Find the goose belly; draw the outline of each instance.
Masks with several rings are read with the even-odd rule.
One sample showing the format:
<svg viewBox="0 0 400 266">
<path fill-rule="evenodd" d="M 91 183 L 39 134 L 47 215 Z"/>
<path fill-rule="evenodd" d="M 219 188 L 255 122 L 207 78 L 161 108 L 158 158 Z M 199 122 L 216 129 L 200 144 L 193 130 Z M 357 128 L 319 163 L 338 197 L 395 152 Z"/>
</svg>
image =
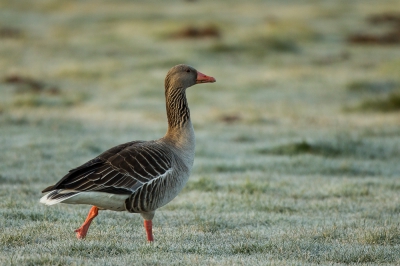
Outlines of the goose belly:
<svg viewBox="0 0 400 266">
<path fill-rule="evenodd" d="M 62 203 L 73 204 L 86 204 L 95 206 L 101 209 L 117 211 L 125 211 L 125 201 L 130 195 L 119 195 L 102 192 L 82 192 L 74 196 L 63 201 Z"/>
<path fill-rule="evenodd" d="M 151 182 L 147 183 L 137 190 L 131 195 L 127 201 L 126 206 L 127 211 L 135 213 L 151 212 L 165 205 L 174 199 L 179 193 L 187 182 L 189 175 L 181 175 L 178 177 L 164 176 L 156 180 L 156 182 Z"/>
<path fill-rule="evenodd" d="M 158 192 L 158 194 L 154 195 L 149 195 L 150 197 L 154 197 L 155 201 L 156 202 L 157 202 L 156 206 L 152 207 L 155 209 L 163 206 L 167 204 L 171 201 L 178 195 L 185 185 L 189 177 L 189 174 L 185 174 L 187 175 L 182 175 L 178 178 L 168 177 L 170 178 L 164 178 L 163 182 L 161 183 L 163 184 Z"/>
</svg>

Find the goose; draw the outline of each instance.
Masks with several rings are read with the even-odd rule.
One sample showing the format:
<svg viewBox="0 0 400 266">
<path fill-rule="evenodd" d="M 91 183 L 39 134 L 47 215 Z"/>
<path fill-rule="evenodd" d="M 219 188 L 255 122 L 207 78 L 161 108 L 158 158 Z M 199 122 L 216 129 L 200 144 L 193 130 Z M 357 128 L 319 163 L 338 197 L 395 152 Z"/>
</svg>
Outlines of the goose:
<svg viewBox="0 0 400 266">
<path fill-rule="evenodd" d="M 195 150 L 195 136 L 186 96 L 186 89 L 196 84 L 203 83 L 212 83 L 216 81 L 214 77 L 208 76 L 185 64 L 173 66 L 168 72 L 165 79 L 165 96 L 168 127 L 166 134 L 160 139 L 148 141 L 133 141 L 118 145 L 108 150 L 91 160 L 78 167 L 71 170 L 57 183 L 44 189 L 41 193 L 47 193 L 39 201 L 44 204 L 51 205 L 59 203 L 92 205 L 87 217 L 82 226 L 75 230 L 78 239 L 85 238 L 92 220 L 98 215 L 99 210 L 126 211 L 132 213 L 138 213 L 143 217 L 147 241 L 152 242 L 154 239 L 152 231 L 152 220 L 157 209 L 165 205 L 175 198 L 187 182 L 193 166 Z"/>
</svg>

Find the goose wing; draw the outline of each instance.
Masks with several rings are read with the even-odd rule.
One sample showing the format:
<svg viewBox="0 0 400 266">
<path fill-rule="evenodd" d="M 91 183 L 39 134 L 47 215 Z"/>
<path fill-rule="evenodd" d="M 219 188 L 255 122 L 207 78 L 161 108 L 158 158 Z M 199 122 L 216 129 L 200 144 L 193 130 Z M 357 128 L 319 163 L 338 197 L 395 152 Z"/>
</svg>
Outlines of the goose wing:
<svg viewBox="0 0 400 266">
<path fill-rule="evenodd" d="M 119 145 L 110 149 L 79 167 L 73 169 L 56 184 L 45 189 L 41 192 L 46 192 L 58 189 L 66 189 L 72 192 L 92 191 L 113 193 L 114 194 L 131 194 L 138 188 L 154 179 L 163 175 L 172 168 L 171 159 L 166 152 L 161 149 L 155 142 L 134 141 Z"/>
</svg>

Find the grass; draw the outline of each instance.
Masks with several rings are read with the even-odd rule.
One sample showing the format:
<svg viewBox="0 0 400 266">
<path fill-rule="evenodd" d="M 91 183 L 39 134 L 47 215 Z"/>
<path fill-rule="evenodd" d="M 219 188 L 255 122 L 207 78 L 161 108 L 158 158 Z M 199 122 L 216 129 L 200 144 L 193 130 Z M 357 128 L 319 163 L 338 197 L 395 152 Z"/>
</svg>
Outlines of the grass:
<svg viewBox="0 0 400 266">
<path fill-rule="evenodd" d="M 391 81 L 355 81 L 348 84 L 348 91 L 356 93 L 367 93 L 367 96 L 360 101 L 352 107 L 345 108 L 346 110 L 359 111 L 391 112 L 396 112 L 400 110 L 400 101 L 399 84 L 395 82 Z"/>
<path fill-rule="evenodd" d="M 368 99 L 364 100 L 360 103 L 356 109 L 361 110 L 371 111 L 388 112 L 395 112 L 400 110 L 400 94 L 398 93 L 391 93 L 386 97 L 382 98 Z"/>
<path fill-rule="evenodd" d="M 399 87 L 399 84 L 396 83 L 392 81 L 381 81 L 377 80 L 379 81 L 354 81 L 350 82 L 347 86 L 348 90 L 352 92 L 361 92 L 380 93 L 384 93 L 391 92 Z"/>
<path fill-rule="evenodd" d="M 359 157 L 371 159 L 376 159 L 391 158 L 399 156 L 397 149 L 386 149 L 381 146 L 383 144 L 375 144 L 364 141 L 360 138 L 356 139 L 348 136 L 336 136 L 334 139 L 316 140 L 312 142 L 304 140 L 280 145 L 273 147 L 257 149 L 256 153 L 263 155 L 285 155 L 289 156 L 304 155 L 309 155 L 338 158 L 355 157 Z"/>
<path fill-rule="evenodd" d="M 369 15 L 392 10 L 397 2 L 393 0 L 375 2 L 355 1 L 338 3 L 299 1 L 234 1 L 229 5 L 222 1 L 202 1 L 136 2 L 84 1 L 69 3 L 62 1 L 37 1 L 28 7 L 17 1 L 0 3 L 0 66 L 3 70 L 0 79 L 0 265 L 170 265 L 182 264 L 205 265 L 400 265 L 400 180 L 400 123 L 398 118 L 399 50 L 396 46 L 366 46 L 348 45 L 345 36 L 356 31 Z M 49 207 L 38 204 L 42 189 L 56 182 L 71 169 L 91 159 L 109 147 L 132 140 L 160 138 L 166 129 L 163 83 L 168 68 L 179 63 L 188 63 L 217 80 L 216 84 L 196 85 L 187 92 L 197 143 L 194 169 L 188 183 L 178 197 L 157 212 L 153 222 L 155 243 L 147 244 L 141 217 L 135 214 L 101 211 L 94 221 L 86 239 L 78 242 L 73 232 L 85 219 L 89 206 L 58 205 Z M 190 26 L 197 27 L 214 24 L 220 38 L 170 38 L 171 34 Z M 352 113 L 342 109 L 350 105 Z"/>
</svg>

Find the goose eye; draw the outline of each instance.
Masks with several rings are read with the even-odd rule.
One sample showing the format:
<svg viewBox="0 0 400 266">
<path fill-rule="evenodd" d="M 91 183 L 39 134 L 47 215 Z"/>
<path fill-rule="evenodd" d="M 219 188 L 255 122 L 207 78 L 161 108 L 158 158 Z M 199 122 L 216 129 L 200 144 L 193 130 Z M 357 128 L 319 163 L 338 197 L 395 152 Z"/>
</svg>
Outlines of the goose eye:
<svg viewBox="0 0 400 266">
<path fill-rule="evenodd" d="M 190 69 L 187 69 L 186 72 L 189 73 L 190 71 Z"/>
</svg>

